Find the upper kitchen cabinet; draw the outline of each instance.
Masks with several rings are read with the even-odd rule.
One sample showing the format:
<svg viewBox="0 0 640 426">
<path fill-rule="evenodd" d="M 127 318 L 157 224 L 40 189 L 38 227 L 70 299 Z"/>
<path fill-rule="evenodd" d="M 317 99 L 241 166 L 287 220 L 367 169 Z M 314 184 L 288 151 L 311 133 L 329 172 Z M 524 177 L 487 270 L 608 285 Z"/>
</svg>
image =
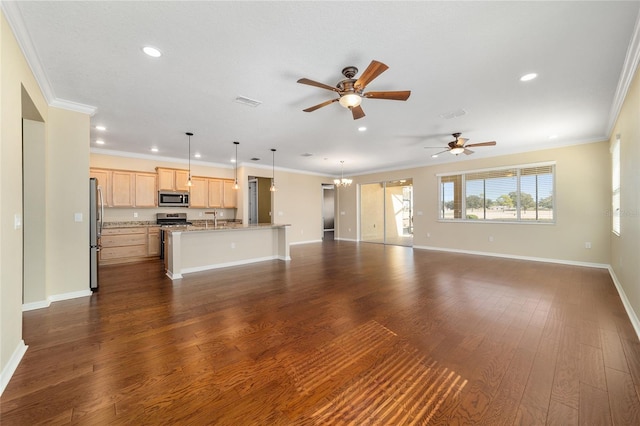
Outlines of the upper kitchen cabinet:
<svg viewBox="0 0 640 426">
<path fill-rule="evenodd" d="M 98 184 L 102 188 L 104 204 L 107 207 L 129 207 L 152 208 L 157 206 L 156 177 L 156 173 L 136 172 L 123 170 L 101 169 L 92 168 L 90 171 L 90 177 L 94 177 L 98 179 Z"/>
<path fill-rule="evenodd" d="M 157 193 L 156 189 L 157 183 L 157 175 L 154 173 L 143 173 L 137 172 L 134 174 L 135 178 L 135 207 L 157 207 Z"/>
<path fill-rule="evenodd" d="M 110 180 L 111 172 L 108 170 L 90 168 L 90 178 L 97 178 L 97 183 L 102 193 L 102 199 L 105 207 L 111 207 L 111 196 L 110 192 L 111 186 Z"/>
<path fill-rule="evenodd" d="M 186 170 L 166 168 L 156 167 L 158 182 L 158 190 L 163 191 L 188 191 L 189 187 L 187 185 L 188 177 L 188 171 Z"/>
<path fill-rule="evenodd" d="M 203 177 L 192 177 L 192 185 L 190 189 L 190 196 L 189 201 L 190 207 L 195 208 L 208 208 L 208 179 Z"/>
<path fill-rule="evenodd" d="M 220 179 L 208 179 L 208 207 L 213 208 L 223 208 L 223 181 Z"/>
<path fill-rule="evenodd" d="M 237 191 L 234 187 L 235 183 L 234 181 L 225 180 L 223 183 L 223 208 L 237 208 Z"/>
</svg>

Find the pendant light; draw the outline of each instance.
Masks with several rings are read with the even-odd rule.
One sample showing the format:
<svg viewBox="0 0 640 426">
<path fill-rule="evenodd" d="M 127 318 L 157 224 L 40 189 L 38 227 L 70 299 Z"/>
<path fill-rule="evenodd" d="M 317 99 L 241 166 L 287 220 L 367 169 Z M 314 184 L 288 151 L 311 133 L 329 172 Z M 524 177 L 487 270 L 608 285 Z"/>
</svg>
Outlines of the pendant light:
<svg viewBox="0 0 640 426">
<path fill-rule="evenodd" d="M 276 149 L 271 148 L 272 154 L 272 180 L 270 190 L 271 192 L 275 192 L 277 190 L 275 184 L 275 155 Z"/>
<path fill-rule="evenodd" d="M 232 187 L 236 190 L 239 189 L 238 179 L 237 174 L 238 161 L 238 157 L 237 153 L 239 142 L 235 141 L 234 140 L 235 150 L 235 169 L 234 167 L 235 180 L 234 187 Z"/>
<path fill-rule="evenodd" d="M 334 184 L 339 187 L 340 186 L 346 187 L 351 185 L 352 181 L 352 179 L 345 179 L 344 176 L 344 160 L 340 161 L 342 168 L 341 179 L 334 179 Z"/>
<path fill-rule="evenodd" d="M 187 186 L 190 187 L 192 186 L 191 175 L 190 161 L 191 157 L 190 142 L 191 136 L 193 136 L 193 132 L 185 132 L 188 137 L 188 177 Z"/>
</svg>

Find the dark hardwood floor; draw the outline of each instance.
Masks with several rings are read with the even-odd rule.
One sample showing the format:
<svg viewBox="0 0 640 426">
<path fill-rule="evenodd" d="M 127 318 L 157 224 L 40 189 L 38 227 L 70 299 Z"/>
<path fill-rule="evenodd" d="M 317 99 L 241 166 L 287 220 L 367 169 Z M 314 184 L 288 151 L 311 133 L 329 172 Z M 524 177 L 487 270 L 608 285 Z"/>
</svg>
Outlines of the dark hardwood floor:
<svg viewBox="0 0 640 426">
<path fill-rule="evenodd" d="M 190 274 L 174 283 L 165 276 L 159 262 L 101 268 L 101 290 L 91 297 L 53 303 L 50 308 L 24 313 L 24 339 L 29 348 L 1 399 L 1 425 L 68 424 L 310 425 L 517 424 L 640 425 L 640 345 L 607 270 L 417 250 L 404 247 L 338 241 L 292 246 L 290 262 L 273 261 Z"/>
</svg>

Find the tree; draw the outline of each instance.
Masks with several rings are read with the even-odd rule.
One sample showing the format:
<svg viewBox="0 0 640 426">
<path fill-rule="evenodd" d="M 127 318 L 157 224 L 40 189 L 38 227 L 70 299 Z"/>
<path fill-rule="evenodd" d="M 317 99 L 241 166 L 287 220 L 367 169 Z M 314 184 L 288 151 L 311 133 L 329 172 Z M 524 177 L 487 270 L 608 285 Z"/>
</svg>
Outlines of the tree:
<svg viewBox="0 0 640 426">
<path fill-rule="evenodd" d="M 500 196 L 496 199 L 496 201 L 497 205 L 508 208 L 513 208 L 514 204 L 512 199 L 509 195 L 505 194 Z"/>
<path fill-rule="evenodd" d="M 549 196 L 544 198 L 540 200 L 538 204 L 539 208 L 549 209 L 549 210 L 553 208 L 553 196 L 551 195 Z"/>
<path fill-rule="evenodd" d="M 453 210 L 454 206 L 454 201 L 452 200 L 448 201 L 447 200 L 444 204 L 445 208 L 449 210 Z"/>
<path fill-rule="evenodd" d="M 483 208 L 483 198 L 477 195 L 468 195 L 466 199 L 466 207 L 472 209 L 479 209 Z"/>
<path fill-rule="evenodd" d="M 520 208 L 526 212 L 528 208 L 529 209 L 535 208 L 535 202 L 533 198 L 530 194 L 521 192 L 520 197 Z"/>
</svg>

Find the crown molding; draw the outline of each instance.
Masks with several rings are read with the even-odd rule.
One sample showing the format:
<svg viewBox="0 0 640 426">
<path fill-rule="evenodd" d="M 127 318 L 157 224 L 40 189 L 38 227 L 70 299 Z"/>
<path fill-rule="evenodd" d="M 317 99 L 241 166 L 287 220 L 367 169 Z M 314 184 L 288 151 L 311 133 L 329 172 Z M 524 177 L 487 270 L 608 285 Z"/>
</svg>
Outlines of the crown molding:
<svg viewBox="0 0 640 426">
<path fill-rule="evenodd" d="M 92 115 L 96 112 L 97 108 L 92 106 L 62 99 L 56 97 L 52 86 L 42 65 L 25 24 L 21 13 L 17 1 L 0 1 L 0 7 L 11 29 L 33 75 L 48 105 L 54 107 Z"/>
<path fill-rule="evenodd" d="M 610 137 L 623 105 L 626 95 L 638 69 L 638 65 L 640 62 L 640 12 L 636 19 L 636 23 L 634 29 L 628 48 L 618 84 L 614 97 L 608 123 L 606 130 L 606 134 Z"/>
</svg>

